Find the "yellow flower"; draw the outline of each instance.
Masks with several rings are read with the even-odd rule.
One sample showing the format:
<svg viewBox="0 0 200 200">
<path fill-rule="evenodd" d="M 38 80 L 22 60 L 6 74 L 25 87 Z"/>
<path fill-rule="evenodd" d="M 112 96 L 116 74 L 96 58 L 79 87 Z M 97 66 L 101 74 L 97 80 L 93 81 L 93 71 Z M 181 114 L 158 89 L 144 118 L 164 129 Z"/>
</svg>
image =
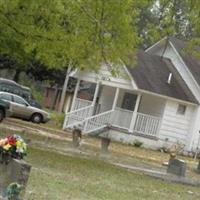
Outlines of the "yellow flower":
<svg viewBox="0 0 200 200">
<path fill-rule="evenodd" d="M 16 146 L 19 148 L 23 146 L 21 141 L 19 140 L 16 142 Z"/>
<path fill-rule="evenodd" d="M 12 145 L 8 144 L 4 146 L 3 149 L 7 150 L 7 151 L 12 147 L 10 146 Z"/>
</svg>

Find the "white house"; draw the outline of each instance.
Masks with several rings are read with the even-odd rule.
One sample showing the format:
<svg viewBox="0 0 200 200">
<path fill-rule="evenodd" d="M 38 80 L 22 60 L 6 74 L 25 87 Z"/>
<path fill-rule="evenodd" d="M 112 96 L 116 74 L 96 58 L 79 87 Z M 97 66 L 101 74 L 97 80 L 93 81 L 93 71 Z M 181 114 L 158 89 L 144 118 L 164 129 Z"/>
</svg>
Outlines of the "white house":
<svg viewBox="0 0 200 200">
<path fill-rule="evenodd" d="M 114 140 L 129 143 L 133 143 L 136 139 L 142 142 L 146 147 L 157 148 L 171 145 L 177 142 L 184 145 L 186 151 L 196 151 L 199 144 L 200 116 L 200 61 L 195 58 L 191 55 L 186 54 L 182 51 L 186 43 L 170 36 L 161 40 L 145 51 L 138 51 L 136 57 L 137 61 L 135 66 L 122 66 L 118 77 L 113 77 L 106 66 L 102 66 L 98 73 L 90 71 L 76 71 L 72 76 L 78 79 L 70 112 L 66 114 L 65 121 L 63 125 L 64 130 L 77 126 L 81 127 L 84 133 L 94 135 L 108 137 Z M 80 81 L 90 82 L 96 85 L 92 101 L 78 98 L 78 93 Z"/>
</svg>

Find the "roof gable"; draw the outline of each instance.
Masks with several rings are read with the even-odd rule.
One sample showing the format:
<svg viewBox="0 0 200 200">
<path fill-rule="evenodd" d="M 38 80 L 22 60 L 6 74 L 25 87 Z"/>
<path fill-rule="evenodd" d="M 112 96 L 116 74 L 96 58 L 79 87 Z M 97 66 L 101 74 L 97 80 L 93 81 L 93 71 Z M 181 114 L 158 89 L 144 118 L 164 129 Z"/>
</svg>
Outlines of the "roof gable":
<svg viewBox="0 0 200 200">
<path fill-rule="evenodd" d="M 200 87 L 200 60 L 190 53 L 188 51 L 186 54 L 185 49 L 187 48 L 187 44 L 186 42 L 173 37 L 169 37 L 169 40 L 173 45 L 176 49 L 179 54 L 182 58 L 184 62 L 192 74 L 194 78 Z"/>
<path fill-rule="evenodd" d="M 138 51 L 137 56 L 137 64 L 134 66 L 127 66 L 128 69 L 130 73 L 136 82 L 137 86 L 138 84 L 139 89 L 145 90 L 162 95 L 163 95 L 194 103 L 198 103 L 192 93 L 187 86 L 169 59 L 163 58 L 160 56 L 150 54 L 143 51 Z M 168 78 L 170 73 L 172 73 L 172 79 L 170 84 L 167 83 Z"/>
</svg>

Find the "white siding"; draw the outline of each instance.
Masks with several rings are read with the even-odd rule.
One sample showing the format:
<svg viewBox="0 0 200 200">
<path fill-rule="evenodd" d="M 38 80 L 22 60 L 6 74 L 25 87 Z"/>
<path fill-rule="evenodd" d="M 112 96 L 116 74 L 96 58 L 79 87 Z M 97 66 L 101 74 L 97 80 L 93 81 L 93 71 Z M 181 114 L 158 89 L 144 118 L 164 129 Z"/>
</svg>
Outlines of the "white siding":
<svg viewBox="0 0 200 200">
<path fill-rule="evenodd" d="M 200 103 L 200 88 L 190 71 L 174 47 L 172 43 L 169 43 L 165 51 L 164 53 L 164 50 L 164 45 L 156 45 L 148 50 L 146 50 L 156 55 L 160 55 L 165 54 L 163 56 L 170 59 L 185 82 L 192 92 L 196 98 Z M 197 108 L 197 106 L 193 108 L 193 113 L 191 117 L 192 118 L 189 127 L 189 133 L 188 137 L 185 137 L 187 141 L 187 150 L 192 151 L 196 150 L 197 143 L 200 136 L 199 132 L 200 128 L 200 107 L 198 106 Z M 185 131 L 187 128 L 181 125 L 180 130 L 182 126 Z M 186 131 L 184 132 L 183 130 L 182 134 L 184 135 Z M 167 131 L 163 132 L 166 133 Z M 175 125 L 178 126 L 178 125 L 179 124 Z M 180 137 L 183 138 L 183 137 L 184 136 Z"/>
<path fill-rule="evenodd" d="M 100 106 L 100 112 L 104 112 L 112 109 L 112 107 L 114 99 L 116 88 L 105 86 L 103 86 L 103 87 L 100 98 L 99 102 Z"/>
<path fill-rule="evenodd" d="M 190 134 L 192 138 L 191 129 L 191 125 L 193 117 L 194 110 L 194 106 L 189 105 L 185 105 L 187 106 L 186 111 L 184 115 L 177 114 L 177 110 L 179 103 L 175 102 L 176 101 L 167 100 L 164 114 L 163 116 L 161 128 L 159 136 L 160 139 L 163 140 L 171 142 L 179 142 L 186 145 L 187 147 L 188 143 L 188 138 Z"/>
<path fill-rule="evenodd" d="M 138 112 L 146 114 L 155 116 L 160 117 L 162 117 L 164 111 L 165 103 L 166 101 L 162 98 L 157 97 L 150 95 L 146 94 L 142 94 L 141 100 L 139 108 L 139 111 Z"/>
<path fill-rule="evenodd" d="M 190 142 L 188 146 L 188 149 L 191 151 L 195 152 L 197 150 L 197 146 L 200 138 L 200 132 L 199 134 L 200 128 L 200 106 L 198 106 L 195 110 L 195 112 L 194 112 L 192 121 L 191 126 L 192 129 L 194 134 L 193 135 L 192 137 L 188 137 L 188 141 Z M 198 148 L 199 149 L 200 147 L 200 142 Z"/>
</svg>

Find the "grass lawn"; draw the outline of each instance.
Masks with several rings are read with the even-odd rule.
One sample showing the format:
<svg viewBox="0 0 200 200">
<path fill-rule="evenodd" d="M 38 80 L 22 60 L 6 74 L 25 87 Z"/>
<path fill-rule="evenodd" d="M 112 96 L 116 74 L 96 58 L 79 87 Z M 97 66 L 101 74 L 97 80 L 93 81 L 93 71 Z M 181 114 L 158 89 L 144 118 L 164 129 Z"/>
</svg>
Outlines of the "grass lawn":
<svg viewBox="0 0 200 200">
<path fill-rule="evenodd" d="M 29 148 L 29 153 L 27 159 L 27 161 L 31 163 L 33 167 L 27 188 L 26 200 L 105 200 L 141 200 L 145 199 L 152 200 L 178 200 L 176 199 L 185 200 L 195 200 L 200 198 L 200 193 L 199 188 L 164 182 L 164 181 L 153 179 L 153 178 L 121 169 L 99 160 L 89 159 L 84 159 L 74 155 L 73 157 L 56 153 L 51 151 L 34 148 Z"/>
</svg>

